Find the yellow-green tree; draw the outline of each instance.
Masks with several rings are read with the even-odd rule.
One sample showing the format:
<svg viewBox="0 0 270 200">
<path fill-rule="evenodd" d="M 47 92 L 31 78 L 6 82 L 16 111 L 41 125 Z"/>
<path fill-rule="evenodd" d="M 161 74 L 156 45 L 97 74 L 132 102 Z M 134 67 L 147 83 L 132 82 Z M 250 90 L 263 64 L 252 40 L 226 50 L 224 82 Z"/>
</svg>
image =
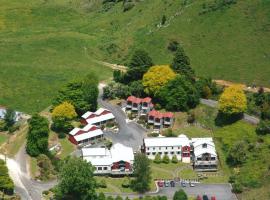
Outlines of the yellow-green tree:
<svg viewBox="0 0 270 200">
<path fill-rule="evenodd" d="M 55 120 L 55 118 L 59 118 L 72 119 L 76 117 L 77 115 L 75 111 L 75 109 L 73 105 L 71 103 L 67 102 L 64 102 L 54 108 L 52 112 L 52 116 Z"/>
<path fill-rule="evenodd" d="M 161 87 L 165 85 L 168 81 L 174 78 L 175 78 L 176 75 L 170 67 L 169 65 L 158 65 L 152 67 L 144 74 L 143 79 L 143 83 L 144 89 L 147 94 L 151 94 L 154 95 L 158 92 Z"/>
<path fill-rule="evenodd" d="M 225 89 L 221 96 L 219 100 L 219 111 L 221 112 L 229 115 L 242 113 L 246 111 L 247 107 L 247 99 L 245 94 L 241 85 L 232 85 Z"/>
</svg>

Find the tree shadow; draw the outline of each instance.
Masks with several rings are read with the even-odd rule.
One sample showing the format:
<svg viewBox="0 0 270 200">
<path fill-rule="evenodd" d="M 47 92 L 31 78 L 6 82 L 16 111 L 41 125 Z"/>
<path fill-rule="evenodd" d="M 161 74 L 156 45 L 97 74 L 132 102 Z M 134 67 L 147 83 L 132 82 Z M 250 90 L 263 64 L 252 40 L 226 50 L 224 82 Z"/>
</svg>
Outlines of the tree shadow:
<svg viewBox="0 0 270 200">
<path fill-rule="evenodd" d="M 243 113 L 239 113 L 230 115 L 220 112 L 219 112 L 216 117 L 215 120 L 215 125 L 218 126 L 222 127 L 228 125 L 232 124 L 242 119 L 243 117 Z"/>
</svg>

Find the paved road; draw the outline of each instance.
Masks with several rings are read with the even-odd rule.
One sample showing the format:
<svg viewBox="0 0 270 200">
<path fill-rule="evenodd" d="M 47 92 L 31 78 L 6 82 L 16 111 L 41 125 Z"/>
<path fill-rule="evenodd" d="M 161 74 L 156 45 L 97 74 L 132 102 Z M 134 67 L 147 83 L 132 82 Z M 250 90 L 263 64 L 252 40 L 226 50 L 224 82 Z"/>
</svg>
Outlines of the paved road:
<svg viewBox="0 0 270 200">
<path fill-rule="evenodd" d="M 139 125 L 134 122 L 131 122 L 127 123 L 126 120 L 126 116 L 124 112 L 122 110 L 120 106 L 110 104 L 107 102 L 102 100 L 101 95 L 102 97 L 102 84 L 99 88 L 100 92 L 99 91 L 100 97 L 99 95 L 98 103 L 103 107 L 111 111 L 114 115 L 119 126 L 119 133 L 105 132 L 105 136 L 109 138 L 115 143 L 119 142 L 127 146 L 132 147 L 134 151 L 137 151 L 142 144 L 146 133 L 146 130 Z"/>
<path fill-rule="evenodd" d="M 244 114 L 243 119 L 244 120 L 249 123 L 252 124 L 257 125 L 259 122 L 260 121 L 258 117 L 257 119 L 257 117 L 246 114 Z M 206 105 L 210 107 L 216 107 L 218 106 L 218 102 L 214 100 L 206 99 L 200 99 L 200 103 Z"/>
<path fill-rule="evenodd" d="M 158 195 L 162 196 L 166 196 L 169 198 L 167 199 L 172 199 L 175 192 L 181 188 L 184 189 L 188 196 L 195 196 L 199 195 L 201 196 L 205 194 L 210 198 L 211 196 L 215 196 L 217 200 L 237 200 L 237 199 L 236 195 L 231 192 L 231 186 L 228 184 L 197 184 L 196 187 L 186 187 L 184 188 L 178 185 L 176 187 L 172 188 L 171 187 L 165 188 L 160 188 L 159 192 L 151 193 L 146 193 L 145 196 L 156 196 Z M 118 195 L 124 197 L 129 197 L 130 199 L 137 198 L 144 195 L 141 195 L 133 193 L 124 193 L 120 194 L 112 193 L 106 193 L 107 196 L 112 196 L 114 197 Z"/>
</svg>

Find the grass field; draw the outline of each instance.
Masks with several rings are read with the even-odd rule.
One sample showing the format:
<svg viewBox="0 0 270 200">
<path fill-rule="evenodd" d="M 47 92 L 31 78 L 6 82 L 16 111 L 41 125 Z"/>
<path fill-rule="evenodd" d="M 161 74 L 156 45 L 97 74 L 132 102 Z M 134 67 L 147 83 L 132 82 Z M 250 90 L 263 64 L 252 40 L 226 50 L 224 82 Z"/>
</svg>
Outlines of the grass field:
<svg viewBox="0 0 270 200">
<path fill-rule="evenodd" d="M 200 15 L 203 3 L 212 0 L 189 0 L 184 8 L 180 7 L 183 1 L 165 0 L 149 0 L 138 2 L 133 9 L 127 12 L 122 13 L 122 3 L 118 4 L 105 13 L 102 8 L 101 1 L 70 0 L 32 0 L 18 1 L 0 0 L 0 103 L 29 113 L 40 111 L 49 105 L 57 90 L 67 81 L 93 71 L 102 79 L 107 79 L 111 74 L 111 70 L 94 62 L 94 60 L 103 60 L 108 62 L 125 64 L 134 50 L 139 48 L 146 49 L 153 58 L 155 63 L 171 63 L 172 54 L 166 49 L 170 40 L 176 40 L 182 43 L 191 59 L 191 63 L 198 75 L 210 75 L 217 79 L 223 79 L 241 82 L 263 84 L 270 87 L 269 75 L 270 71 L 269 65 L 270 30 L 269 32 L 270 5 L 269 1 L 253 0 L 238 0 L 237 4 L 225 9 Z M 158 28 L 156 26 L 161 20 L 163 13 L 167 18 L 166 27 Z"/>
<path fill-rule="evenodd" d="M 6 141 L 8 138 L 9 137 L 5 134 L 4 133 L 0 133 L 0 147 L 5 141 L 6 143 Z"/>
</svg>

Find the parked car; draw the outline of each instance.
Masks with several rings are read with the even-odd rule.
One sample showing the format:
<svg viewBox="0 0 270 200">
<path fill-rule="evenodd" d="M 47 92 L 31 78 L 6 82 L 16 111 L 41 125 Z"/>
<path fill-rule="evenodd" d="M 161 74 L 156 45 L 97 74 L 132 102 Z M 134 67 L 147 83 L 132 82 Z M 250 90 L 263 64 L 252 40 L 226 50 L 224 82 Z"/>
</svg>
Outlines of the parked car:
<svg viewBox="0 0 270 200">
<path fill-rule="evenodd" d="M 165 187 L 170 187 L 170 181 L 164 181 L 165 185 Z"/>
<path fill-rule="evenodd" d="M 164 187 L 164 181 L 158 181 L 157 183 L 159 187 Z"/>
<path fill-rule="evenodd" d="M 216 200 L 216 198 L 217 197 L 213 196 L 212 195 L 211 200 Z"/>
<path fill-rule="evenodd" d="M 208 196 L 207 195 L 203 195 L 202 199 L 205 200 L 209 200 Z"/>
<path fill-rule="evenodd" d="M 175 187 L 175 181 L 171 180 L 173 181 L 170 181 L 170 183 L 171 187 Z"/>
<path fill-rule="evenodd" d="M 186 187 L 186 183 L 183 181 L 182 180 L 181 185 L 182 187 Z"/>
<path fill-rule="evenodd" d="M 191 182 L 189 183 L 190 187 L 195 187 L 195 184 Z"/>
<path fill-rule="evenodd" d="M 202 197 L 199 195 L 198 194 L 196 200 L 202 200 Z"/>
</svg>

